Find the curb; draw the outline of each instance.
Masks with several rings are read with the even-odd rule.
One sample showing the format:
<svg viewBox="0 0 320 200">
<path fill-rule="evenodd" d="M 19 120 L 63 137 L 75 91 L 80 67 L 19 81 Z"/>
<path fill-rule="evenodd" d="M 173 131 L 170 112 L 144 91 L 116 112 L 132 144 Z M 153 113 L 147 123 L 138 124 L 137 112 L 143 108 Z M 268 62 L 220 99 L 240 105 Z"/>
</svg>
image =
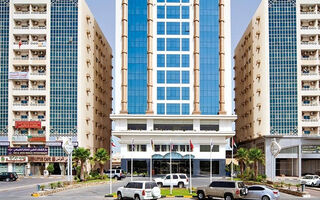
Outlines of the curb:
<svg viewBox="0 0 320 200">
<path fill-rule="evenodd" d="M 187 199 L 193 198 L 198 196 L 192 195 L 194 196 L 189 195 L 191 196 L 184 195 L 186 196 L 181 195 L 173 196 L 168 195 L 164 196 L 161 196 L 161 198 L 189 198 Z M 117 195 L 113 195 L 107 194 L 103 197 L 108 198 L 117 198 Z"/>
</svg>

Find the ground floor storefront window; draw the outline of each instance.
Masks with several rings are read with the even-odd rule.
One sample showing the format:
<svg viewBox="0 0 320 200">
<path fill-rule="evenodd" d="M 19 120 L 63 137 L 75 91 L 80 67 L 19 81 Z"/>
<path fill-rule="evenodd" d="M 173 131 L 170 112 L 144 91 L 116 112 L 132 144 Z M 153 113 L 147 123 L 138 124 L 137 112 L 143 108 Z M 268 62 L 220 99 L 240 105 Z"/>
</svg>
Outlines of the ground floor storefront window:
<svg viewBox="0 0 320 200">
<path fill-rule="evenodd" d="M 202 175 L 206 175 L 210 174 L 210 161 L 200 161 L 200 174 Z M 215 175 L 219 174 L 219 161 L 212 161 L 212 174 Z"/>
<path fill-rule="evenodd" d="M 20 164 L 17 163 L 13 164 L 13 172 L 15 172 L 20 175 L 25 175 L 26 164 Z"/>
<path fill-rule="evenodd" d="M 8 172 L 8 164 L 0 163 L 0 173 L 3 172 Z"/>
<path fill-rule="evenodd" d="M 31 163 L 31 175 L 35 176 L 39 176 L 44 174 L 45 167 L 45 163 Z"/>
<path fill-rule="evenodd" d="M 276 159 L 276 176 L 299 176 L 298 173 L 298 159 L 294 158 L 289 158 L 287 159 Z"/>
<path fill-rule="evenodd" d="M 147 173 L 147 162 L 145 161 L 135 161 L 134 159 L 133 164 L 133 171 L 134 175 L 135 173 L 139 174 L 143 173 Z M 127 172 L 130 173 L 131 173 L 131 160 L 128 160 L 127 165 L 128 169 L 127 167 Z"/>
<path fill-rule="evenodd" d="M 169 174 L 170 172 L 170 160 L 154 160 L 153 162 L 153 166 L 154 174 L 158 175 L 161 174 Z M 189 160 L 172 160 L 172 173 L 182 173 L 189 174 Z M 193 170 L 192 171 L 193 173 Z"/>
</svg>

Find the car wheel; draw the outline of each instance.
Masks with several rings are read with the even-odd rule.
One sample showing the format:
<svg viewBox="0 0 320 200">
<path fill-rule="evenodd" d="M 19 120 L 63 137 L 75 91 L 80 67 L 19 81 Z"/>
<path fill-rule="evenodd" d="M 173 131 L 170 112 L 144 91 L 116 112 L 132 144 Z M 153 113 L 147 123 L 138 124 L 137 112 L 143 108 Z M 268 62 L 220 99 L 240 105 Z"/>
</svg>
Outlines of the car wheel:
<svg viewBox="0 0 320 200">
<path fill-rule="evenodd" d="M 118 192 L 117 197 L 118 200 L 123 200 L 123 198 L 121 192 Z"/>
<path fill-rule="evenodd" d="M 118 180 L 119 177 L 118 176 L 114 176 L 114 178 Z"/>
<path fill-rule="evenodd" d="M 8 182 L 10 181 L 10 178 L 6 178 L 5 181 Z"/>
<path fill-rule="evenodd" d="M 271 199 L 267 196 L 263 196 L 262 199 L 263 200 L 269 200 Z"/>
<path fill-rule="evenodd" d="M 179 188 L 183 188 L 184 187 L 184 183 L 180 182 L 179 181 L 178 186 Z"/>
<path fill-rule="evenodd" d="M 163 187 L 163 184 L 160 182 L 158 183 L 157 184 L 159 188 Z"/>
<path fill-rule="evenodd" d="M 233 196 L 230 194 L 226 194 L 224 197 L 225 200 L 233 200 Z"/>
<path fill-rule="evenodd" d="M 311 183 L 311 186 L 314 187 L 316 185 L 313 183 Z"/>
<path fill-rule="evenodd" d="M 139 195 L 135 195 L 135 196 L 134 200 L 140 200 L 140 199 Z"/>
<path fill-rule="evenodd" d="M 205 195 L 203 191 L 198 191 L 197 196 L 199 200 L 205 199 Z"/>
</svg>

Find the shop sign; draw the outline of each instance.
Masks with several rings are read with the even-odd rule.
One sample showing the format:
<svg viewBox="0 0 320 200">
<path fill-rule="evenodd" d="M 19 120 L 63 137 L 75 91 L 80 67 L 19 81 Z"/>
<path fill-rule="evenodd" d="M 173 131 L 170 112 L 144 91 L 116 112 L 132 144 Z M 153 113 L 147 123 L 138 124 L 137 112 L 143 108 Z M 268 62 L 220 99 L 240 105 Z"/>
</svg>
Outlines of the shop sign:
<svg viewBox="0 0 320 200">
<path fill-rule="evenodd" d="M 15 128 L 25 128 L 23 129 L 32 128 L 37 129 L 41 128 L 41 121 L 15 121 Z"/>
<path fill-rule="evenodd" d="M 24 156 L 0 156 L 0 163 L 24 163 L 28 162 L 28 157 Z"/>
<path fill-rule="evenodd" d="M 29 162 L 53 162 L 62 163 L 66 163 L 68 159 L 68 157 L 57 157 L 41 156 L 29 156 Z"/>
<path fill-rule="evenodd" d="M 30 136 L 32 137 L 28 138 L 28 141 L 31 142 L 46 142 L 46 137 L 44 136 L 41 137 L 37 136 Z"/>
<path fill-rule="evenodd" d="M 9 80 L 28 80 L 29 78 L 29 73 L 27 72 L 10 72 L 9 75 Z"/>
<path fill-rule="evenodd" d="M 8 148 L 8 154 L 11 155 L 47 155 L 48 153 L 48 148 Z"/>
<path fill-rule="evenodd" d="M 62 144 L 62 142 L 58 141 L 47 141 L 46 144 L 46 146 L 61 146 Z"/>
<path fill-rule="evenodd" d="M 8 141 L 0 141 L 0 146 L 9 146 L 10 144 L 10 142 Z"/>
</svg>

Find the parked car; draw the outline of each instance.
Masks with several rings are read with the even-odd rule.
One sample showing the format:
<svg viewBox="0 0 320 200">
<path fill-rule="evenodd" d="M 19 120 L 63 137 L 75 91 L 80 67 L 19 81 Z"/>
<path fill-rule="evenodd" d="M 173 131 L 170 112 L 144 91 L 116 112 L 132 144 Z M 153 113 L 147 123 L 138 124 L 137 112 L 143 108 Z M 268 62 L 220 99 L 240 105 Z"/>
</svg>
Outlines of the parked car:
<svg viewBox="0 0 320 200">
<path fill-rule="evenodd" d="M 111 174 L 111 178 L 116 178 L 118 180 L 122 180 L 120 179 L 125 178 L 125 176 L 122 169 L 112 169 Z M 110 176 L 110 170 L 109 170 L 105 173 L 109 178 Z"/>
<path fill-rule="evenodd" d="M 300 178 L 300 183 L 303 184 L 310 186 L 319 186 L 320 184 L 320 177 L 317 175 L 308 175 L 304 176 L 301 180 Z"/>
<path fill-rule="evenodd" d="M 10 181 L 16 181 L 18 178 L 18 176 L 16 172 L 4 172 L 0 173 L 0 180 L 3 181 L 9 182 Z"/>
<path fill-rule="evenodd" d="M 196 191 L 197 191 L 197 195 L 199 200 L 205 199 L 206 197 L 210 198 L 214 197 L 219 198 L 224 198 L 225 200 L 229 200 L 246 198 L 247 193 L 248 195 L 248 190 L 244 183 L 241 181 L 229 181 L 231 180 L 224 181 L 221 180 L 217 181 L 213 181 L 210 185 L 202 187 L 198 187 Z"/>
<path fill-rule="evenodd" d="M 129 182 L 126 186 L 118 188 L 117 192 L 117 196 L 118 200 L 122 200 L 124 198 L 132 198 L 136 200 L 151 199 L 156 199 L 161 198 L 161 194 L 160 189 L 157 185 L 156 182 L 146 181 L 134 181 L 133 182 Z"/>
<path fill-rule="evenodd" d="M 248 188 L 248 193 L 245 198 L 247 199 L 254 200 L 277 200 L 280 196 L 280 195 L 279 191 L 270 187 L 269 187 L 262 185 L 254 185 L 249 187 Z"/>
<path fill-rule="evenodd" d="M 170 186 L 172 184 L 174 186 L 178 186 L 176 187 L 182 188 L 189 185 L 189 180 L 186 174 L 168 174 L 161 178 L 156 178 L 154 179 L 158 186 L 161 187 L 166 186 Z"/>
</svg>

